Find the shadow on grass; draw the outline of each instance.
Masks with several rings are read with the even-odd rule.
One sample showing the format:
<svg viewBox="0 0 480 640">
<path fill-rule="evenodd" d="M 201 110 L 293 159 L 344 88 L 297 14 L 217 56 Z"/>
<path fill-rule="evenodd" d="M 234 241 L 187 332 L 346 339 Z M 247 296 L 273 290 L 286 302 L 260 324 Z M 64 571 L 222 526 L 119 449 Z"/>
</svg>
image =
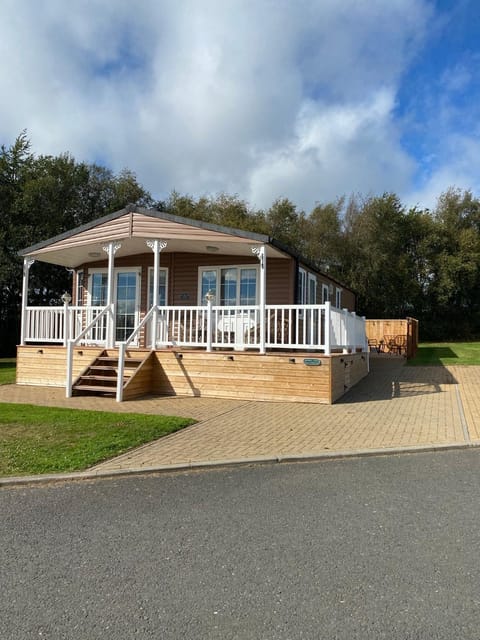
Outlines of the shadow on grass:
<svg viewBox="0 0 480 640">
<path fill-rule="evenodd" d="M 420 346 L 415 357 L 415 358 L 408 362 L 409 366 L 440 365 L 441 367 L 446 359 L 455 361 L 459 356 L 448 346 Z"/>
<path fill-rule="evenodd" d="M 339 400 L 337 404 L 351 404 L 374 401 L 391 400 L 395 398 L 404 398 L 441 393 L 443 385 L 457 384 L 457 380 L 446 367 L 437 362 L 440 366 L 405 366 L 405 359 L 397 356 L 370 357 L 370 374 L 351 389 Z"/>
<path fill-rule="evenodd" d="M 0 360 L 0 369 L 15 369 L 16 364 L 14 359 L 8 360 L 2 359 L 4 360 Z"/>
</svg>

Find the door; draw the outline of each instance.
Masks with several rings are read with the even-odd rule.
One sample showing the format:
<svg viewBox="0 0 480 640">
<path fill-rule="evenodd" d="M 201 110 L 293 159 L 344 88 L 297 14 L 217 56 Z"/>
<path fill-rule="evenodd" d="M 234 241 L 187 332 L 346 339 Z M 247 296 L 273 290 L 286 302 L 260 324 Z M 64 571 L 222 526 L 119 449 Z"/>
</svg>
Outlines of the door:
<svg viewBox="0 0 480 640">
<path fill-rule="evenodd" d="M 139 322 L 140 271 L 136 268 L 114 269 L 114 287 L 115 319 L 114 334 L 115 342 L 126 341 Z M 107 303 L 108 274 L 106 269 L 92 269 L 88 278 L 87 314 L 86 324 L 98 315 Z M 103 316 L 100 326 L 95 326 L 89 339 L 93 343 L 106 341 L 106 325 L 108 316 Z"/>
<path fill-rule="evenodd" d="M 114 330 L 115 342 L 122 342 L 128 339 L 139 322 L 139 301 L 140 279 L 138 269 L 115 270 L 115 291 L 114 298 L 116 303 L 115 308 L 115 325 Z M 137 340 L 132 343 L 137 344 Z"/>
<path fill-rule="evenodd" d="M 106 271 L 92 271 L 89 276 L 88 286 L 87 305 L 85 309 L 85 313 L 80 330 L 84 329 L 88 325 L 98 316 L 107 303 L 107 298 L 108 276 Z M 105 342 L 107 333 L 106 330 L 107 317 L 103 316 L 97 323 L 87 337 L 87 342 L 98 343 Z M 77 317 L 81 317 L 79 314 Z"/>
</svg>

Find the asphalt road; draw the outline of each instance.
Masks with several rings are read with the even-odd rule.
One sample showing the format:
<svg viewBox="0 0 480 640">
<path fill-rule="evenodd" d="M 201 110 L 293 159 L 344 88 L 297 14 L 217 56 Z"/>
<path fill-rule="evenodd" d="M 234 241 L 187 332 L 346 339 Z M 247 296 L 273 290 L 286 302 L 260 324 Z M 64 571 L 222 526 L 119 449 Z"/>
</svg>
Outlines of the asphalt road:
<svg viewBox="0 0 480 640">
<path fill-rule="evenodd" d="M 233 469 L 0 490 L 0 640 L 47 639 L 118 640 L 135 638 L 182 639 L 375 639 L 479 639 L 480 630 L 480 450 L 463 451 Z"/>
</svg>

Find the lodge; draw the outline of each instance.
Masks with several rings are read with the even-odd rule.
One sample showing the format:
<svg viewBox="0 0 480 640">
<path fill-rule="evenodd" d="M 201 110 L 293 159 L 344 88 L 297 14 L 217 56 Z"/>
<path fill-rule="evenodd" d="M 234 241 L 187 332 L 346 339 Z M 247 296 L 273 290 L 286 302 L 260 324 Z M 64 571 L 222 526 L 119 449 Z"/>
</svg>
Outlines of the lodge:
<svg viewBox="0 0 480 640">
<path fill-rule="evenodd" d="M 354 291 L 311 265 L 298 254 L 269 236 L 174 216 L 158 211 L 130 206 L 21 251 L 24 260 L 21 338 L 17 351 L 17 383 L 64 386 L 67 397 L 81 393 L 112 394 L 120 401 L 147 394 L 178 395 L 332 403 L 368 373 L 368 347 L 365 332 L 365 319 L 356 315 Z M 37 260 L 73 271 L 72 290 L 65 293 L 58 306 L 28 306 L 29 272 Z"/>
</svg>

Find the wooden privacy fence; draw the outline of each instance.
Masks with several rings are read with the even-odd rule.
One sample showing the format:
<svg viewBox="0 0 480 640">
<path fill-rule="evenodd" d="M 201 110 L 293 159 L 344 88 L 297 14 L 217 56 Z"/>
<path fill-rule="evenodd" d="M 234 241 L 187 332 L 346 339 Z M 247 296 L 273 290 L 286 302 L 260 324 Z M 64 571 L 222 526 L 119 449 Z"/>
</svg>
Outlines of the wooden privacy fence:
<svg viewBox="0 0 480 640">
<path fill-rule="evenodd" d="M 367 319 L 365 325 L 367 338 L 370 343 L 374 343 L 378 345 L 385 344 L 390 337 L 400 337 L 402 336 L 406 338 L 406 354 L 407 358 L 413 358 L 416 354 L 418 343 L 418 320 L 408 317 L 404 319 Z"/>
</svg>

